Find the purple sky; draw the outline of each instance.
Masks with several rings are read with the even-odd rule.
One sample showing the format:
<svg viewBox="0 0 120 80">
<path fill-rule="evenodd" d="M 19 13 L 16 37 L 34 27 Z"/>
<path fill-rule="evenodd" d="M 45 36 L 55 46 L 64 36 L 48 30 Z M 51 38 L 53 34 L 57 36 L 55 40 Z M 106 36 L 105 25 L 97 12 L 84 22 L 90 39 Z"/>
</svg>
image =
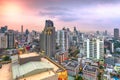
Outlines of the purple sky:
<svg viewBox="0 0 120 80">
<path fill-rule="evenodd" d="M 0 26 L 9 25 L 7 26 L 11 29 L 18 30 L 20 31 L 20 26 L 23 25 L 25 29 L 27 28 L 30 30 L 35 30 L 39 31 L 43 30 L 45 24 L 45 20 L 48 19 L 54 21 L 54 24 L 57 30 L 60 29 L 62 29 L 64 27 L 68 27 L 72 29 L 75 25 L 80 31 L 91 31 L 100 30 L 100 31 L 104 30 L 113 31 L 113 28 L 119 28 L 120 24 L 120 0 L 0 0 Z"/>
</svg>

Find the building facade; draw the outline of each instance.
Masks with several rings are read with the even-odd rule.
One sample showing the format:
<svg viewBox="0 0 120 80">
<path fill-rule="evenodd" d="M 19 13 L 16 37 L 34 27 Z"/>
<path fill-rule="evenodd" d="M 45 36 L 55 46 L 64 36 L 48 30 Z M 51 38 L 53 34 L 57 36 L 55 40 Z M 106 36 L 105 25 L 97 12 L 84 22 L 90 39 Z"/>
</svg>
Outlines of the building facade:
<svg viewBox="0 0 120 80">
<path fill-rule="evenodd" d="M 65 29 L 57 31 L 56 38 L 57 38 L 56 41 L 58 47 L 63 51 L 67 51 L 69 48 L 69 42 L 70 44 L 69 39 L 69 31 L 68 31 Z"/>
<path fill-rule="evenodd" d="M 66 68 L 69 75 L 74 76 L 78 75 L 80 66 L 78 62 L 78 61 L 71 60 L 73 61 L 69 61 L 64 67 Z"/>
<path fill-rule="evenodd" d="M 8 30 L 7 35 L 7 44 L 8 42 L 7 46 L 8 44 L 7 48 L 14 48 L 15 46 L 15 42 L 14 35 L 14 31 L 12 30 Z"/>
<path fill-rule="evenodd" d="M 58 62 L 61 63 L 66 60 L 68 59 L 68 52 L 67 51 L 63 52 L 62 51 L 57 53 L 56 53 L 55 57 Z"/>
<path fill-rule="evenodd" d="M 98 80 L 97 75 L 98 77 L 98 68 L 94 66 L 89 65 L 85 65 L 83 69 L 83 74 L 84 80 Z"/>
<path fill-rule="evenodd" d="M 119 30 L 120 29 L 116 28 L 114 30 L 114 39 L 119 39 Z"/>
<path fill-rule="evenodd" d="M 4 33 L 0 33 L 0 48 L 7 48 L 7 35 Z"/>
<path fill-rule="evenodd" d="M 104 40 L 103 39 L 93 38 L 91 39 L 86 39 L 84 42 L 84 48 L 86 57 L 89 58 L 94 59 L 92 58 L 97 59 L 103 59 L 104 55 Z"/>
<path fill-rule="evenodd" d="M 3 26 L 5 27 L 1 27 L 0 32 L 1 33 L 5 33 L 7 31 L 7 27 L 9 26 Z"/>
<path fill-rule="evenodd" d="M 42 31 L 42 33 L 40 35 L 40 45 L 41 51 L 44 51 L 46 53 L 44 54 L 50 57 L 54 57 L 55 55 L 56 50 L 55 49 L 56 42 L 55 41 L 55 28 L 53 22 L 50 20 L 46 20 L 45 25 L 44 31 Z"/>
</svg>

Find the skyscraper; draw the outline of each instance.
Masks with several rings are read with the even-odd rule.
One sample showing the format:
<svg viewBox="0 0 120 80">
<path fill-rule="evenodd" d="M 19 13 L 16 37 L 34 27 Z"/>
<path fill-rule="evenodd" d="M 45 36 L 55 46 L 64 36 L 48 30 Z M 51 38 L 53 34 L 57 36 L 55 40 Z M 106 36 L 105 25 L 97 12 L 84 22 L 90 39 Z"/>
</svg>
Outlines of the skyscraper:
<svg viewBox="0 0 120 80">
<path fill-rule="evenodd" d="M 103 59 L 104 55 L 104 40 L 102 39 L 97 38 L 93 38 L 91 39 L 87 39 L 84 41 L 85 55 L 86 55 L 88 59 L 89 58 L 94 59 L 92 58 L 97 59 Z"/>
<path fill-rule="evenodd" d="M 5 33 L 0 33 L 0 48 L 7 48 L 7 37 Z"/>
<path fill-rule="evenodd" d="M 47 55 L 49 57 L 54 57 L 55 51 L 55 43 L 56 45 L 55 38 L 55 28 L 53 22 L 50 20 L 46 20 L 45 25 L 44 32 L 43 30 L 40 36 L 40 45 L 41 51 L 45 51 L 45 55 Z"/>
<path fill-rule="evenodd" d="M 21 25 L 21 32 L 23 35 L 23 25 Z"/>
<path fill-rule="evenodd" d="M 67 51 L 69 48 L 69 31 L 66 30 L 68 29 L 63 28 L 65 29 L 57 31 L 57 35 L 56 40 L 57 46 L 63 51 Z"/>
<path fill-rule="evenodd" d="M 120 29 L 116 28 L 114 30 L 114 39 L 117 39 L 118 41 L 119 37 L 119 30 Z"/>
<path fill-rule="evenodd" d="M 1 27 L 1 33 L 5 33 L 5 31 L 7 31 L 8 26 L 3 26 L 5 27 Z"/>
<path fill-rule="evenodd" d="M 21 25 L 21 40 L 23 40 L 23 25 Z"/>
<path fill-rule="evenodd" d="M 7 34 L 7 38 L 8 42 L 7 41 L 8 44 L 8 48 L 14 48 L 15 39 L 14 38 L 14 31 L 12 30 L 8 30 Z"/>
</svg>

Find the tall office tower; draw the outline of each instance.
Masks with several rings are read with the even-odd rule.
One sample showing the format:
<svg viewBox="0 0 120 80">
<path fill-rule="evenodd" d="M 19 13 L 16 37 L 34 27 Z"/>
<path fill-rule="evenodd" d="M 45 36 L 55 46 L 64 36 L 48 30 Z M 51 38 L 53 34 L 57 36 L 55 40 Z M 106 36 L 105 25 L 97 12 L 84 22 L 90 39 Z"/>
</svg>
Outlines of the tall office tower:
<svg viewBox="0 0 120 80">
<path fill-rule="evenodd" d="M 55 43 L 56 45 L 55 38 L 55 28 L 53 22 L 50 20 L 46 20 L 45 25 L 44 32 L 43 30 L 40 36 L 40 45 L 41 51 L 45 51 L 45 54 L 50 57 L 54 57 L 56 51 L 55 48 Z"/>
<path fill-rule="evenodd" d="M 104 35 L 108 35 L 107 29 L 106 31 L 105 29 Z"/>
<path fill-rule="evenodd" d="M 86 54 L 87 58 L 96 59 L 103 59 L 104 55 L 104 40 L 102 39 L 97 38 L 94 38 L 90 39 L 86 39 L 84 42 L 85 56 Z"/>
<path fill-rule="evenodd" d="M 100 32 L 98 31 L 95 32 L 97 33 L 95 34 L 100 35 Z"/>
<path fill-rule="evenodd" d="M 23 35 L 24 37 L 23 32 L 23 25 L 21 25 L 21 42 L 23 39 Z"/>
<path fill-rule="evenodd" d="M 23 35 L 23 25 L 21 25 L 21 32 Z"/>
<path fill-rule="evenodd" d="M 8 30 L 7 34 L 7 38 L 8 48 L 14 48 L 15 46 L 14 45 L 15 41 L 14 36 L 14 31 L 12 30 Z"/>
<path fill-rule="evenodd" d="M 27 30 L 26 28 L 25 35 L 28 36 L 29 32 L 28 28 Z"/>
<path fill-rule="evenodd" d="M 7 48 L 7 35 L 4 33 L 0 33 L 0 48 Z"/>
<path fill-rule="evenodd" d="M 114 30 L 114 39 L 117 39 L 118 41 L 119 37 L 119 30 L 120 29 L 116 28 Z"/>
<path fill-rule="evenodd" d="M 64 28 L 65 29 L 57 31 L 57 35 L 56 42 L 57 44 L 56 45 L 63 51 L 67 51 L 69 48 L 69 31 L 68 30 Z"/>
<path fill-rule="evenodd" d="M 76 28 L 75 26 L 74 29 L 72 36 L 71 34 L 72 38 L 72 45 L 74 46 L 78 46 L 79 44 L 79 33 Z"/>
<path fill-rule="evenodd" d="M 7 26 L 3 26 L 5 27 L 1 27 L 1 33 L 5 33 L 6 30 L 7 32 Z"/>
</svg>

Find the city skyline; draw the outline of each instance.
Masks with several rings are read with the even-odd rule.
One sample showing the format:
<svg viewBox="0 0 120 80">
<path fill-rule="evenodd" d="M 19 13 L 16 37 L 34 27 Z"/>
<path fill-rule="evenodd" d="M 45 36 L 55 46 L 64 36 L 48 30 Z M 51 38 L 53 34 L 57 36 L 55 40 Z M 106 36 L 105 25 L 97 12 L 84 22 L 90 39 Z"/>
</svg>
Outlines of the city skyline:
<svg viewBox="0 0 120 80">
<path fill-rule="evenodd" d="M 78 30 L 83 31 L 94 31 L 98 30 L 102 31 L 107 30 L 111 32 L 113 32 L 114 27 L 115 28 L 119 28 L 119 20 L 120 12 L 118 11 L 120 6 L 120 1 L 118 0 L 96 0 L 98 1 L 90 0 L 68 0 L 43 0 L 29 0 L 29 2 L 26 0 L 1 0 L 0 3 L 0 12 L 1 10 L 0 17 L 0 27 L 7 25 L 10 29 L 19 30 L 19 32 L 22 24 L 24 26 L 24 30 L 26 29 L 33 30 L 42 31 L 44 27 L 44 21 L 48 19 L 52 20 L 55 24 L 56 29 L 58 30 L 63 28 L 64 27 L 73 28 L 74 26 L 77 27 Z M 34 30 L 33 28 L 34 26 Z"/>
</svg>

